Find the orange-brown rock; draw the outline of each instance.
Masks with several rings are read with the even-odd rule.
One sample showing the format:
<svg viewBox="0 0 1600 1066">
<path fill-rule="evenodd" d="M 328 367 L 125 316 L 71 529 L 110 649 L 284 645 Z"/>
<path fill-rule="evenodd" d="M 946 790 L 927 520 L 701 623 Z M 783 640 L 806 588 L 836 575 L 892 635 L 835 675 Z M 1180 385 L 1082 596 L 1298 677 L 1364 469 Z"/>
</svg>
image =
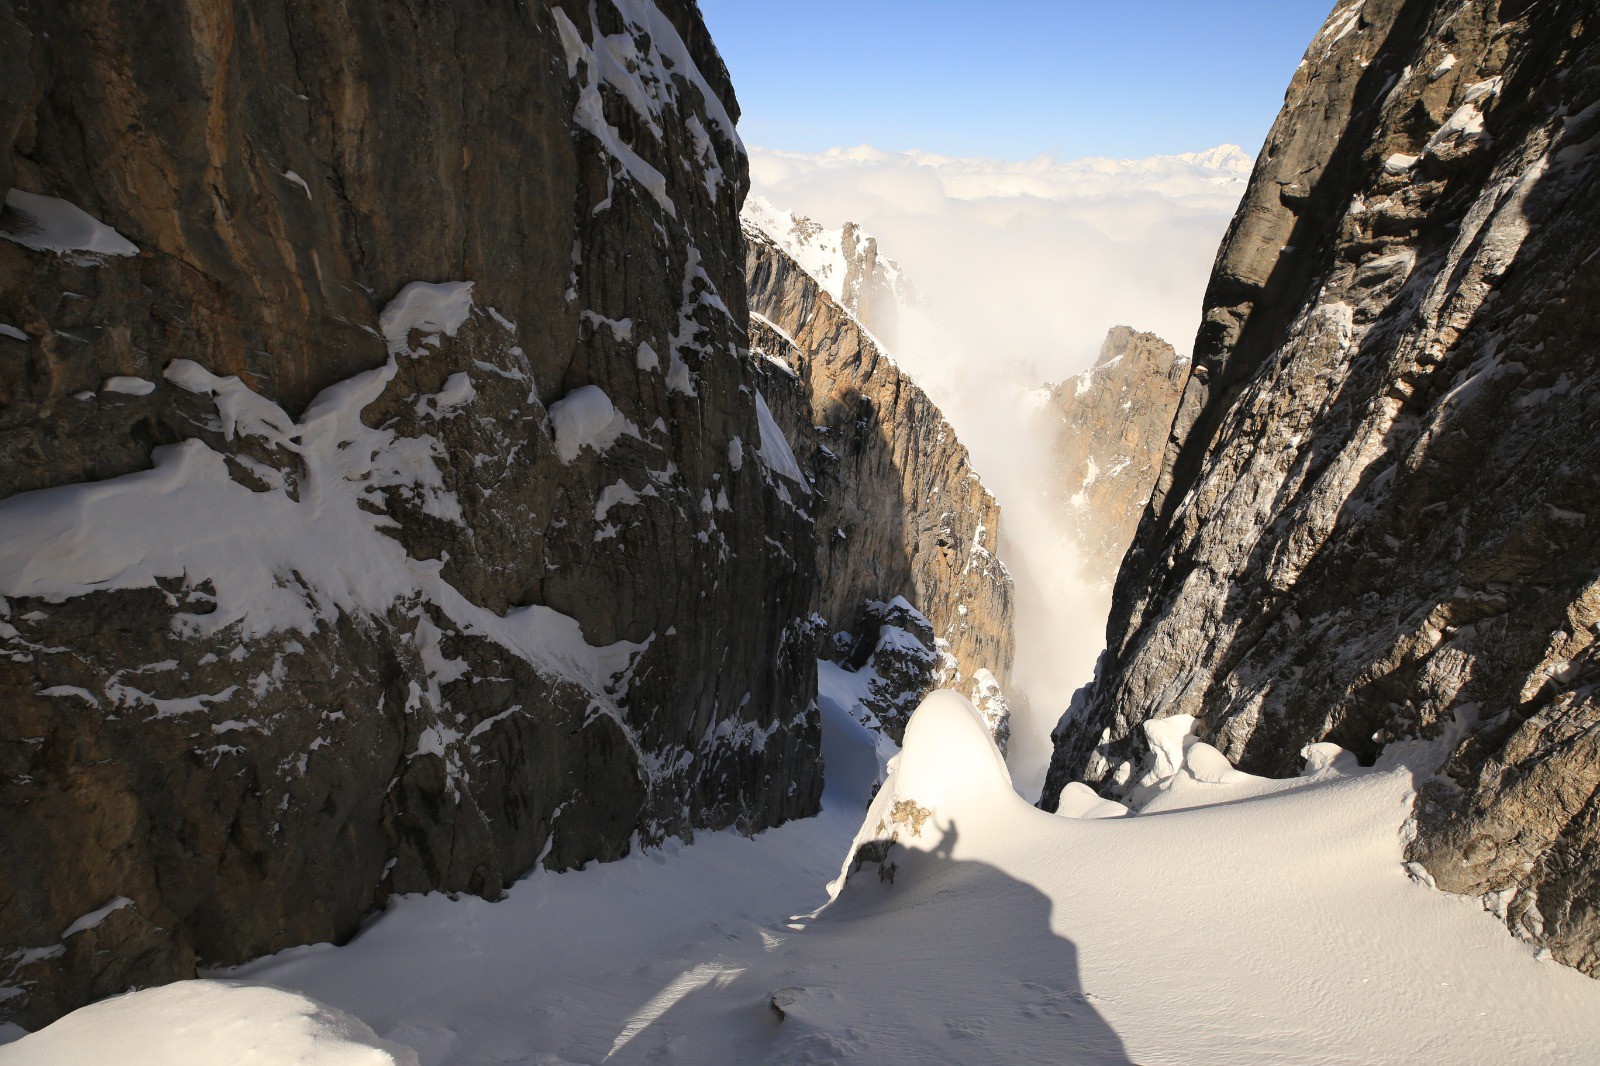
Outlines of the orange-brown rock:
<svg viewBox="0 0 1600 1066">
<path fill-rule="evenodd" d="M 1170 345 L 1154 335 L 1119 326 L 1110 331 L 1092 368 L 1052 388 L 1043 416 L 1054 420 L 1054 494 L 1062 525 L 1076 547 L 1084 578 L 1109 586 L 1140 520 L 1162 463 L 1171 425 L 1189 368 Z"/>
</svg>

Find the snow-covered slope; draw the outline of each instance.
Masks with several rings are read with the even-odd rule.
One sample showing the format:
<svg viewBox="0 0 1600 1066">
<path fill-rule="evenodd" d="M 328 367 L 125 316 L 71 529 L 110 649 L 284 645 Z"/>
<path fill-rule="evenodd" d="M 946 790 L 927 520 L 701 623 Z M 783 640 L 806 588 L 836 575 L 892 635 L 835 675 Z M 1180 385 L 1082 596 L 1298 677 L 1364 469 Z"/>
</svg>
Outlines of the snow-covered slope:
<svg viewBox="0 0 1600 1066">
<path fill-rule="evenodd" d="M 360 1020 L 295 994 L 268 987 L 198 980 L 181 982 L 131 995 L 104 1000 L 79 1010 L 22 1044 L 0 1049 L 0 1063 L 34 1066 L 82 1066 L 114 1063 L 118 1066 L 350 1066 L 417 1066 L 417 1055 L 405 1046 L 380 1039 Z"/>
<path fill-rule="evenodd" d="M 862 824 L 863 803 L 881 764 L 874 742 L 847 714 L 848 686 L 823 685 L 828 783 L 823 815 L 745 839 L 729 833 L 573 873 L 535 872 L 499 903 L 437 895 L 401 897 L 350 946 L 297 948 L 226 977 L 292 989 L 359 1017 L 385 1039 L 415 1047 L 423 1064 L 602 1062 L 1163 1063 L 1179 1064 L 1588 1063 L 1600 1058 L 1600 984 L 1534 955 L 1476 906 L 1415 884 L 1401 862 L 1412 777 L 1400 760 L 1427 754 L 1413 747 L 1377 769 L 1359 770 L 1329 747 L 1312 751 L 1310 776 L 1273 782 L 1234 772 L 1211 746 L 1159 729 L 1144 809 L 1129 818 L 1105 803 L 1077 818 L 1042 813 L 1017 798 L 979 717 L 957 693 L 934 694 L 912 718 L 899 759 Z M 859 825 L 863 842 L 900 835 L 830 900 L 825 890 Z M 152 1031 L 173 1002 L 158 990 L 122 1000 L 129 1031 Z M 4 1066 L 50 1061 L 32 1054 L 56 1029 L 0 1050 Z"/>
</svg>

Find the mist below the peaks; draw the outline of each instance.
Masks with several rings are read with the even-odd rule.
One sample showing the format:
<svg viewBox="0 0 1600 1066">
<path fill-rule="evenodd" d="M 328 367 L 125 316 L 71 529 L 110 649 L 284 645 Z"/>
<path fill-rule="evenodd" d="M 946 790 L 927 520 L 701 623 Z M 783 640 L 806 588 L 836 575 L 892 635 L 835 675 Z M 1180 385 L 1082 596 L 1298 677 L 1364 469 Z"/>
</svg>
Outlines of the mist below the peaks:
<svg viewBox="0 0 1600 1066">
<path fill-rule="evenodd" d="M 1078 686 L 1089 681 L 1103 638 L 1111 590 L 1081 574 L 1056 479 L 1054 422 L 1046 406 L 1047 388 L 1092 366 L 1108 330 L 1117 324 L 1155 333 L 1188 354 L 1216 250 L 1245 188 L 1252 160 L 1236 147 L 1138 160 L 1060 160 L 1045 155 L 1026 161 L 946 157 L 923 152 L 886 152 L 863 146 L 809 155 L 750 148 L 752 193 L 831 229 L 850 220 L 878 239 L 880 255 L 896 260 L 918 291 L 916 306 L 902 310 L 893 336 L 884 338 L 897 361 L 942 410 L 972 454 L 973 465 L 1002 507 L 1002 555 L 1016 582 L 1016 661 L 1013 677 L 1013 742 L 1009 760 L 1017 790 L 1036 799 L 1050 751 L 1049 734 Z"/>
</svg>

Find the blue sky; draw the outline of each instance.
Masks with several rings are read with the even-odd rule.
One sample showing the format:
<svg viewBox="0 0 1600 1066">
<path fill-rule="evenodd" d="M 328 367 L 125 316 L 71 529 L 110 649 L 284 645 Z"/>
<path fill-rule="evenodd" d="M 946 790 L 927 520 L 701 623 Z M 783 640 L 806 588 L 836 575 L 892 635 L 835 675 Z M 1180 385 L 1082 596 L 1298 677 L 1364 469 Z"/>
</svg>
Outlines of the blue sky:
<svg viewBox="0 0 1600 1066">
<path fill-rule="evenodd" d="M 880 0 L 698 0 L 733 78 L 743 110 L 741 132 L 750 145 L 804 153 L 865 143 L 887 150 L 921 149 L 946 154 L 1021 159 L 1053 151 L 1064 158 L 1098 155 L 1131 158 L 1198 150 L 1231 141 L 1256 152 L 1282 102 L 1283 92 L 1307 44 L 1333 6 L 1333 0 Z"/>
</svg>

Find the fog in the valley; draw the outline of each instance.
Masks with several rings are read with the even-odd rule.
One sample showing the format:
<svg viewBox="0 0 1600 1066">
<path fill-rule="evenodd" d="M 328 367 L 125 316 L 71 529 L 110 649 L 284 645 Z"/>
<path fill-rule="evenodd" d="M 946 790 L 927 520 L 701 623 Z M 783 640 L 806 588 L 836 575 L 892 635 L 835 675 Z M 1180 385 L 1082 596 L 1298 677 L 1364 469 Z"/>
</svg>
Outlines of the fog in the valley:
<svg viewBox="0 0 1600 1066">
<path fill-rule="evenodd" d="M 1014 687 L 1027 693 L 1032 708 L 1015 725 L 1011 761 L 1019 792 L 1036 794 L 1049 753 L 1048 733 L 1078 685 L 1089 679 L 1102 637 L 1110 590 L 1081 580 L 1052 484 L 1052 446 L 1043 388 L 1090 366 L 1109 327 L 1120 324 L 1159 334 L 1185 354 L 1191 348 L 1212 259 L 1249 176 L 1250 158 L 1235 148 L 1133 161 L 1036 159 L 1020 162 L 880 151 L 864 146 L 805 155 L 750 148 L 752 190 L 779 208 L 810 217 L 830 229 L 852 220 L 879 239 L 880 253 L 897 260 L 920 292 L 919 308 L 904 313 L 890 344 L 897 359 L 942 408 L 972 452 L 975 467 L 1003 506 L 1004 556 L 1017 582 L 1018 653 Z"/>
</svg>

